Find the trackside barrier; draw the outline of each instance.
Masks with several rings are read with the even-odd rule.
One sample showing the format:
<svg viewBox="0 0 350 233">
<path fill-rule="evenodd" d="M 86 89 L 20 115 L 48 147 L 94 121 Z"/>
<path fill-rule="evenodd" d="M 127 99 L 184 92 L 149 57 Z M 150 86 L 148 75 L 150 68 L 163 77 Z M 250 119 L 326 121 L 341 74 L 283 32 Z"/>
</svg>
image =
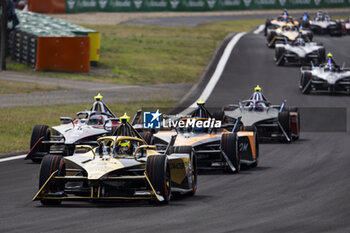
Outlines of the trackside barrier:
<svg viewBox="0 0 350 233">
<path fill-rule="evenodd" d="M 37 53 L 36 70 L 62 71 L 69 72 L 90 72 L 90 59 L 89 55 L 90 53 L 89 49 L 90 39 L 89 37 L 38 37 L 37 42 Z"/>
<path fill-rule="evenodd" d="M 231 10 L 241 10 L 264 9 L 279 9 L 284 8 L 291 9 L 324 8 L 337 8 L 350 7 L 350 0 L 65 0 L 65 13 L 90 12 L 88 11 L 97 12 L 119 12 L 140 11 L 144 12 L 151 11 L 208 11 Z M 52 4 L 46 8 L 51 10 L 57 2 L 61 2 L 63 0 L 47 0 L 43 1 L 39 0 L 31 0 L 29 4 L 42 4 L 42 2 L 48 2 L 45 4 Z M 31 6 L 30 9 L 36 9 L 36 6 Z"/>
<path fill-rule="evenodd" d="M 69 53 L 72 58 L 81 59 L 81 51 L 76 49 L 81 47 L 73 48 L 69 47 L 71 41 L 80 41 L 80 39 L 76 39 L 76 37 L 87 37 L 83 40 L 89 40 L 89 43 L 83 42 L 84 46 L 87 46 L 87 53 L 85 50 L 83 61 L 87 58 L 84 56 L 90 56 L 90 65 L 97 65 L 99 60 L 100 42 L 100 33 L 90 29 L 73 24 L 57 18 L 50 17 L 46 15 L 22 11 L 16 11 L 20 23 L 9 33 L 8 40 L 8 53 L 12 58 L 12 59 L 39 69 L 67 71 L 68 72 L 74 70 L 74 72 L 88 72 L 88 69 L 84 63 L 82 67 L 76 65 L 74 62 L 63 65 L 62 60 L 58 57 L 49 57 L 49 59 L 42 59 L 43 55 L 43 45 L 38 46 L 38 38 L 40 37 L 42 41 L 47 41 L 53 47 L 46 46 L 47 51 L 44 51 L 48 54 L 55 52 L 57 48 L 53 46 L 58 46 L 59 50 L 57 51 L 65 51 L 65 54 Z M 41 57 L 40 64 L 37 64 L 37 50 L 40 50 Z M 65 40 L 60 40 L 60 43 L 51 43 L 58 38 L 72 38 Z M 69 48 L 79 53 L 69 52 Z M 49 39 L 46 40 L 42 38 L 54 38 L 52 41 Z M 50 61 L 54 67 L 46 63 Z M 62 48 L 62 46 L 69 46 L 66 48 Z M 59 59 L 55 62 L 53 58 Z"/>
</svg>

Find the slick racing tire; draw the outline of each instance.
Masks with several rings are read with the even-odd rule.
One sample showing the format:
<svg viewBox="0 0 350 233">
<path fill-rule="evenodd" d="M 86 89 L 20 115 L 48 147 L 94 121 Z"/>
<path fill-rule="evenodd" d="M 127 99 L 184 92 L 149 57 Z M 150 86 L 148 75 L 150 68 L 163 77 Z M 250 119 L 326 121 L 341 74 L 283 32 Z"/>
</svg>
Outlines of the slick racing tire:
<svg viewBox="0 0 350 233">
<path fill-rule="evenodd" d="M 285 52 L 285 48 L 283 47 L 276 47 L 275 50 L 275 54 L 276 64 L 279 66 L 283 66 L 285 61 L 284 62 L 283 55 Z"/>
<path fill-rule="evenodd" d="M 319 60 L 317 65 L 325 62 L 326 60 L 326 55 L 325 48 L 319 48 L 318 51 L 318 56 Z"/>
<path fill-rule="evenodd" d="M 276 34 L 275 31 L 268 31 L 267 36 L 267 41 L 269 49 L 270 48 L 272 48 L 276 45 L 274 44 L 269 45 L 271 41 L 272 41 Z"/>
<path fill-rule="evenodd" d="M 280 112 L 279 112 L 278 116 L 278 120 L 280 124 L 289 138 L 291 139 L 291 134 L 290 117 L 290 111 L 288 110 Z M 284 135 L 282 138 L 282 141 L 288 142 Z M 283 135 L 283 132 L 282 133 Z"/>
<path fill-rule="evenodd" d="M 221 138 L 221 149 L 227 156 L 236 170 L 237 173 L 239 173 L 240 169 L 240 157 L 238 151 L 238 141 L 237 134 L 235 133 L 226 133 L 228 134 L 223 134 Z M 226 171 L 232 171 L 229 167 Z"/>
<path fill-rule="evenodd" d="M 30 144 L 30 148 L 33 148 L 40 138 L 45 137 L 41 140 L 44 141 L 48 141 L 50 140 L 50 136 L 51 134 L 49 126 L 45 125 L 35 125 L 32 132 Z M 49 151 L 49 145 L 39 142 L 33 150 L 32 152 L 33 154 L 38 153 L 48 153 Z M 41 159 L 39 158 L 33 158 L 32 161 L 36 163 L 40 163 Z"/>
<path fill-rule="evenodd" d="M 192 147 L 193 146 L 175 146 L 173 149 L 173 153 L 189 154 L 190 158 L 190 164 L 188 174 L 188 178 L 191 179 L 191 183 L 192 183 L 191 187 L 188 187 L 193 191 L 191 191 L 187 194 L 191 196 L 195 195 L 197 188 L 197 177 L 198 173 L 197 166 L 197 161 L 196 157 L 195 152 Z"/>
<path fill-rule="evenodd" d="M 162 196 L 165 199 L 159 203 L 163 204 L 167 204 L 169 202 L 171 193 L 171 182 L 170 169 L 167 157 L 166 155 L 152 155 L 147 158 L 146 169 L 147 174 L 150 181 L 157 194 Z"/>
<path fill-rule="evenodd" d="M 256 155 L 255 162 L 250 166 L 252 167 L 256 167 L 258 166 L 259 154 L 259 143 L 257 130 L 256 126 L 245 126 L 243 130 L 244 131 L 252 131 L 254 132 L 255 142 L 255 149 Z"/>
<path fill-rule="evenodd" d="M 64 176 L 65 174 L 65 165 L 63 157 L 58 155 L 53 155 L 49 154 L 49 155 L 44 156 L 40 167 L 39 180 L 39 189 L 43 186 L 51 175 L 56 171 L 58 171 L 56 175 L 60 176 Z M 47 187 L 48 191 L 52 193 L 59 192 L 63 192 L 65 184 L 61 182 L 56 181 L 52 181 Z M 61 202 L 61 200 L 45 199 L 40 201 L 44 205 L 59 205 Z"/>
<path fill-rule="evenodd" d="M 264 36 L 267 36 L 267 28 L 271 25 L 270 21 L 272 21 L 270 19 L 266 19 L 264 30 Z"/>
<path fill-rule="evenodd" d="M 303 72 L 301 76 L 300 83 L 299 87 L 303 94 L 309 94 L 311 89 L 311 85 L 309 83 L 311 82 L 312 74 L 313 73 L 307 72 Z"/>
<path fill-rule="evenodd" d="M 298 128 L 298 132 L 296 132 L 298 136 L 292 138 L 296 140 L 300 139 L 299 138 L 300 128 L 300 115 L 298 107 L 290 107 L 289 110 L 290 112 L 294 112 L 298 114 L 298 118 L 297 119 L 298 123 L 297 128 Z"/>
<path fill-rule="evenodd" d="M 223 124 L 225 121 L 225 114 L 223 110 L 219 110 L 221 111 L 217 111 L 213 113 L 213 118 L 216 120 L 218 120 L 222 122 Z"/>
<path fill-rule="evenodd" d="M 144 132 L 146 133 L 141 133 L 141 135 L 148 145 L 153 145 L 154 143 L 154 138 L 153 134 L 149 132 Z"/>
</svg>

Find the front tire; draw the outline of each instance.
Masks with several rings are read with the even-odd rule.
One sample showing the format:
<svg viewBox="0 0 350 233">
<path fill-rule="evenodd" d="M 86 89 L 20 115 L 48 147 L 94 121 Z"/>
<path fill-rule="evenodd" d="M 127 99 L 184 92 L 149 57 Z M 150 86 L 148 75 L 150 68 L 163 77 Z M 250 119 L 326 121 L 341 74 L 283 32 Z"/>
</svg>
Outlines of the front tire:
<svg viewBox="0 0 350 233">
<path fill-rule="evenodd" d="M 239 173 L 240 169 L 240 157 L 238 151 L 238 147 L 237 143 L 238 141 L 237 134 L 235 133 L 226 133 L 228 134 L 223 134 L 221 140 L 221 151 L 225 153 L 232 164 L 236 170 L 237 173 Z M 230 167 L 228 171 L 231 171 Z"/>
<path fill-rule="evenodd" d="M 63 157 L 58 155 L 49 155 L 51 154 L 44 156 L 40 167 L 39 180 L 39 190 L 43 186 L 52 174 L 56 171 L 58 171 L 56 175 L 63 176 L 65 175 L 65 165 Z M 49 192 L 55 193 L 56 192 L 60 192 L 64 191 L 64 183 L 59 182 L 55 181 L 55 182 L 51 181 L 50 184 L 48 184 L 47 188 Z M 45 199 L 40 201 L 44 205 L 59 205 L 61 202 L 61 200 Z"/>
<path fill-rule="evenodd" d="M 279 66 L 283 66 L 285 61 L 284 60 L 283 56 L 285 52 L 285 48 L 283 47 L 276 47 L 275 50 L 275 54 L 276 64 Z"/>
<path fill-rule="evenodd" d="M 170 169 L 168 161 L 167 156 L 163 155 L 152 155 L 148 157 L 146 167 L 146 171 L 148 175 L 150 181 L 154 189 L 156 190 L 157 194 L 161 195 L 161 196 L 165 199 L 159 203 L 166 204 L 168 203 L 170 199 L 171 189 L 171 182 Z"/>
<path fill-rule="evenodd" d="M 306 72 L 302 73 L 300 81 L 300 86 L 299 84 L 300 89 L 303 94 L 309 94 L 311 89 L 311 85 L 310 84 L 312 76 L 313 75 L 309 72 Z"/>
<path fill-rule="evenodd" d="M 291 140 L 292 140 L 291 135 L 290 115 L 290 111 L 288 110 L 284 111 L 283 111 L 278 114 L 278 120 L 280 124 L 289 138 Z M 281 141 L 287 141 L 287 140 L 284 135 Z"/>
</svg>

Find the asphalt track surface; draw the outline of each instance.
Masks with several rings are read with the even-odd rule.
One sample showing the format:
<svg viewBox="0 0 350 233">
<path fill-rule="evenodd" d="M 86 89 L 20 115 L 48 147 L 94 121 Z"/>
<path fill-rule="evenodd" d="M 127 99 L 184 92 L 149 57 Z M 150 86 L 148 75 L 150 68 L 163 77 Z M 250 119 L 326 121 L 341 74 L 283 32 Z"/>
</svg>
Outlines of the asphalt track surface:
<svg viewBox="0 0 350 233">
<path fill-rule="evenodd" d="M 302 132 L 300 140 L 291 144 L 282 144 L 276 143 L 262 144 L 260 148 L 261 162 L 258 168 L 242 170 L 240 174 L 207 174 L 199 176 L 197 194 L 193 197 L 177 198 L 165 206 L 153 206 L 143 202 L 99 203 L 65 203 L 57 207 L 44 207 L 38 202 L 30 201 L 37 191 L 39 166 L 27 161 L 17 160 L 0 163 L 0 232 L 215 232 L 350 232 L 350 154 L 348 148 L 350 138 L 348 125 L 347 132 L 328 133 L 312 132 Z M 261 85 L 266 96 L 273 103 L 279 103 L 286 98 L 289 105 L 308 107 L 333 106 L 347 107 L 349 117 L 350 96 L 302 95 L 298 89 L 299 69 L 294 67 L 290 68 L 276 67 L 273 62 L 274 51 L 266 47 L 263 35 L 247 34 L 241 39 L 233 50 L 223 74 L 207 103 L 210 106 L 229 104 L 249 97 L 254 86 Z M 337 61 L 349 61 L 350 37 L 333 38 L 329 37 L 316 37 L 317 41 L 322 41 L 332 52 Z"/>
</svg>

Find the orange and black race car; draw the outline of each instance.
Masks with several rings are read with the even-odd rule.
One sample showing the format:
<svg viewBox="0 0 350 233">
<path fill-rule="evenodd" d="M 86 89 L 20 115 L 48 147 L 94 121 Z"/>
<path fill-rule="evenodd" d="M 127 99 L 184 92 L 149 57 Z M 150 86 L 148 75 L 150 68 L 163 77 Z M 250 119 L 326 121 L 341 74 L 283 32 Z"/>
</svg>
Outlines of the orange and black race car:
<svg viewBox="0 0 350 233">
<path fill-rule="evenodd" d="M 182 118 L 178 120 L 184 127 L 179 127 L 164 129 L 159 131 L 153 135 L 152 142 L 158 149 L 162 150 L 170 142 L 172 135 L 177 134 L 173 149 L 174 152 L 182 152 L 188 150 L 194 150 L 197 158 L 197 165 L 199 170 L 216 169 L 225 169 L 226 171 L 239 172 L 241 163 L 252 166 L 257 166 L 259 157 L 259 148 L 255 126 L 243 130 L 242 124 L 237 120 L 234 124 L 228 125 L 218 125 L 218 122 L 223 123 L 223 112 L 212 115 L 204 106 L 204 102 L 201 101 L 197 103 L 198 107 L 189 117 Z M 229 128 L 233 129 L 231 131 L 227 130 Z"/>
</svg>

